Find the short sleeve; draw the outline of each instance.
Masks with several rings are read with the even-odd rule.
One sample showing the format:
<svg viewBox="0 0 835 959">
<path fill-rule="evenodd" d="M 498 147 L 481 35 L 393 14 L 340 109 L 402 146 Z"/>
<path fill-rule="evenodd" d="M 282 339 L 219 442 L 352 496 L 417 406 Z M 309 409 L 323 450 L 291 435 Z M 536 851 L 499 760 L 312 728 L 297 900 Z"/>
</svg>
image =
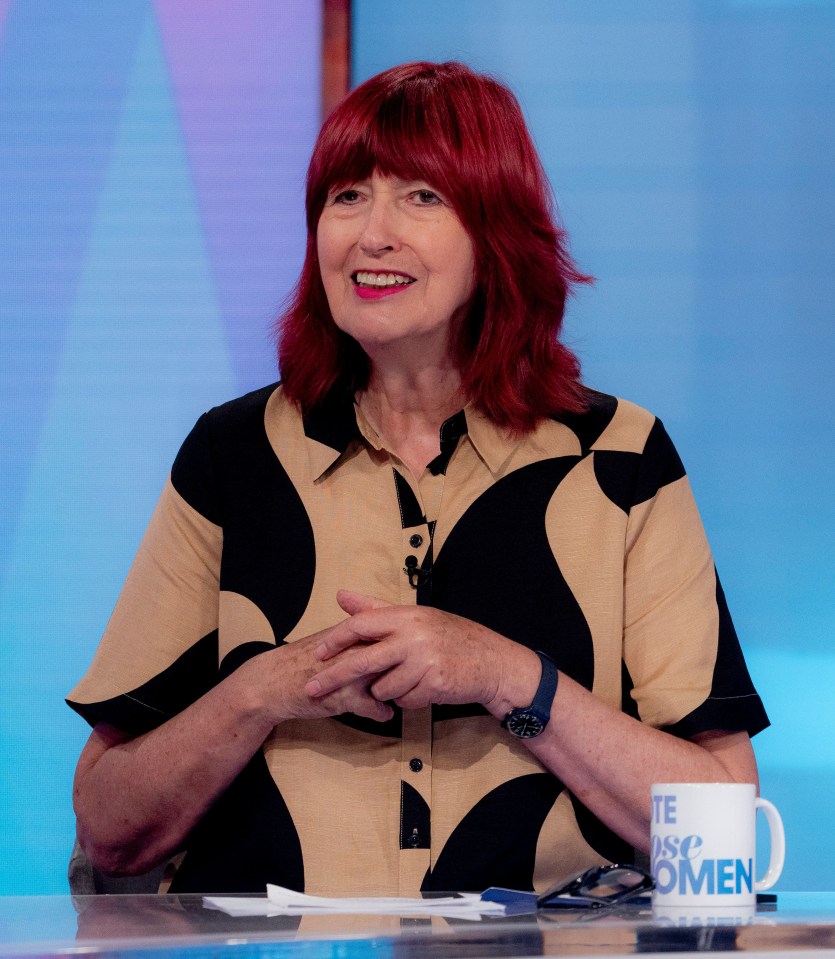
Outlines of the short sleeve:
<svg viewBox="0 0 835 959">
<path fill-rule="evenodd" d="M 681 460 L 660 421 L 655 420 L 641 457 L 634 501 L 628 518 L 624 579 L 624 660 L 628 683 L 641 720 L 685 738 L 710 729 L 747 732 L 752 735 L 769 725 L 763 705 L 752 683 L 717 575 L 705 534 Z"/>
<path fill-rule="evenodd" d="M 202 696 L 217 680 L 218 653 L 217 646 L 220 559 L 223 536 L 212 472 L 208 421 L 206 415 L 200 419 L 180 450 L 89 670 L 69 696 L 66 702 L 92 725 L 104 721 L 134 736 L 156 727 Z"/>
</svg>

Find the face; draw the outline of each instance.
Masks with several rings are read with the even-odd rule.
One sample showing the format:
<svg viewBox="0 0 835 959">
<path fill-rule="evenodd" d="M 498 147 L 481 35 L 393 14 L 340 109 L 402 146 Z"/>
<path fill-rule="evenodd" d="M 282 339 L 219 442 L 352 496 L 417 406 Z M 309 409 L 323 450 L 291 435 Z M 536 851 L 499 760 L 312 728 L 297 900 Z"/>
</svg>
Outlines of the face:
<svg viewBox="0 0 835 959">
<path fill-rule="evenodd" d="M 370 356 L 384 348 L 418 348 L 425 359 L 439 352 L 446 355 L 456 323 L 465 315 L 474 290 L 474 252 L 469 236 L 446 198 L 426 182 L 383 177 L 375 172 L 366 180 L 331 190 L 317 226 L 317 245 L 322 279 L 335 325 L 358 341 Z"/>
</svg>

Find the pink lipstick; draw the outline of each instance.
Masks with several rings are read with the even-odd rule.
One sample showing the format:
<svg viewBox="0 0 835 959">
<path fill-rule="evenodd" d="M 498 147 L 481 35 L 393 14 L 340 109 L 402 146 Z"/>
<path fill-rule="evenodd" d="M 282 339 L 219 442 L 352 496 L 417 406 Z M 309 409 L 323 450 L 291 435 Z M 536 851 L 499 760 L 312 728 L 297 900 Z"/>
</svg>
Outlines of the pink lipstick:
<svg viewBox="0 0 835 959">
<path fill-rule="evenodd" d="M 414 278 L 405 273 L 387 271 L 383 272 L 358 270 L 351 275 L 358 296 L 363 299 L 374 300 L 399 292 L 406 289 L 415 282 Z"/>
<path fill-rule="evenodd" d="M 408 289 L 408 285 L 375 288 L 355 285 L 355 291 L 360 298 L 368 300 L 374 300 L 401 292 Z"/>
</svg>

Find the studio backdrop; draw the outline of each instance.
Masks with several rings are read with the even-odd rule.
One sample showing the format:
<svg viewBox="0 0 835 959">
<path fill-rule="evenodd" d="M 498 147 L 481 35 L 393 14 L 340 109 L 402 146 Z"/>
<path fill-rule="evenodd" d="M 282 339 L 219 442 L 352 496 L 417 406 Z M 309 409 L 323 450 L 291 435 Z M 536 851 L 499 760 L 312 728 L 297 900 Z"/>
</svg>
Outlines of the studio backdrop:
<svg viewBox="0 0 835 959">
<path fill-rule="evenodd" d="M 177 447 L 203 410 L 277 378 L 270 327 L 295 279 L 304 251 L 303 178 L 320 115 L 321 14 L 319 0 L 0 0 L 0 894 L 62 892 L 74 832 L 70 778 L 88 729 L 62 702 L 94 652 Z M 353 82 L 404 60 L 457 58 L 498 75 L 516 90 L 533 130 L 581 268 L 598 279 L 570 305 L 568 333 L 591 385 L 647 405 L 666 422 L 690 474 L 741 640 L 774 726 L 756 739 L 764 794 L 782 809 L 788 830 L 788 859 L 780 888 L 830 888 L 835 836 L 828 823 L 835 780 L 835 550 L 835 335 L 833 329 L 835 222 L 835 3 L 803 0 L 353 0 Z"/>
</svg>

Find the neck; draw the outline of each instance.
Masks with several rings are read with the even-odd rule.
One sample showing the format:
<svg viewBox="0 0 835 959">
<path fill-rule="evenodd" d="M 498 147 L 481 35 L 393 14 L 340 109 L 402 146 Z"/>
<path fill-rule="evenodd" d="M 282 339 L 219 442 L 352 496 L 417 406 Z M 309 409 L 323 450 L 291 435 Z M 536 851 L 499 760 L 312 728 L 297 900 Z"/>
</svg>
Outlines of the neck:
<svg viewBox="0 0 835 959">
<path fill-rule="evenodd" d="M 420 476 L 426 466 L 440 452 L 439 431 L 442 423 L 463 406 L 465 399 L 462 395 L 460 376 L 453 366 L 416 371 L 384 373 L 374 366 L 367 390 L 357 398 L 366 417 L 381 436 L 387 448 L 398 456 L 411 470 L 415 476 Z"/>
<path fill-rule="evenodd" d="M 363 395 L 363 404 L 383 418 L 393 416 L 406 418 L 417 422 L 424 421 L 433 426 L 438 426 L 463 405 L 460 389 L 461 381 L 458 371 L 452 365 L 445 368 L 436 367 L 414 371 L 395 371 L 384 373 L 373 367 L 367 389 Z"/>
</svg>

